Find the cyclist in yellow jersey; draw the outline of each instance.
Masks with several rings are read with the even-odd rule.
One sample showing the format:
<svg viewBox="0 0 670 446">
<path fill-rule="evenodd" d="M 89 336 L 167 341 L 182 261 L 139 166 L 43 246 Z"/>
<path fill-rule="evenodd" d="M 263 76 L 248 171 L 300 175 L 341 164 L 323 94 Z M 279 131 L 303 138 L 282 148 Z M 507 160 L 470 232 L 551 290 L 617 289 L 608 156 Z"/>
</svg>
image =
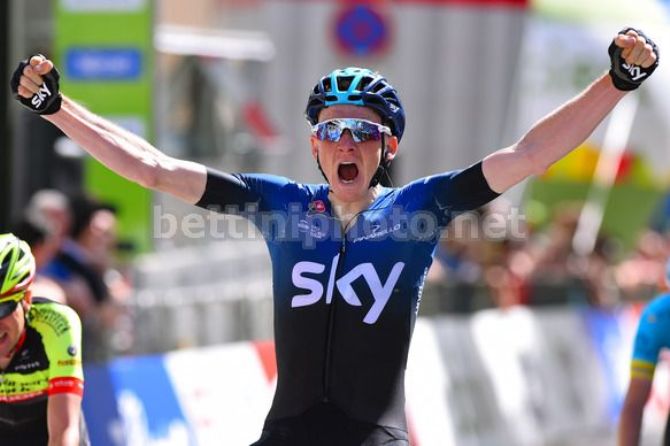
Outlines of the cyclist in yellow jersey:
<svg viewBox="0 0 670 446">
<path fill-rule="evenodd" d="M 41 297 L 33 297 L 30 288 L 35 274 L 35 261 L 27 243 L 10 234 L 0 234 L 0 444 L 40 446 L 76 446 L 89 444 L 81 409 L 83 390 L 83 373 L 81 359 L 81 324 L 75 312 L 69 307 Z"/>
</svg>

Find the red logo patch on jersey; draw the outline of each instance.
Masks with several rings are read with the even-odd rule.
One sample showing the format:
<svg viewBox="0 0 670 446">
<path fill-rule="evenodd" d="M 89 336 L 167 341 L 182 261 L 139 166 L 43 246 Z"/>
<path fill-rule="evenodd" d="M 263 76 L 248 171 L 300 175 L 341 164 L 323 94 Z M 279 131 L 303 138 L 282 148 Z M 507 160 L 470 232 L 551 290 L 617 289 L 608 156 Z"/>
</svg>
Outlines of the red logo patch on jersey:
<svg viewBox="0 0 670 446">
<path fill-rule="evenodd" d="M 325 203 L 321 200 L 316 200 L 314 201 L 309 203 L 309 210 L 313 212 L 323 213 L 326 209 Z"/>
</svg>

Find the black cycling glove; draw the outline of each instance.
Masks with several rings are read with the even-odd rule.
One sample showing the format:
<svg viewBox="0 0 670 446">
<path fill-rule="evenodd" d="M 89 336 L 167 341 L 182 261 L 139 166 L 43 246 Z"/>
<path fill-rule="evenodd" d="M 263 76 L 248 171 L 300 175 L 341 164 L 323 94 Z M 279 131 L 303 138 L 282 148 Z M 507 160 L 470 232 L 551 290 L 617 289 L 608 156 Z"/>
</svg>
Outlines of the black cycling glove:
<svg viewBox="0 0 670 446">
<path fill-rule="evenodd" d="M 61 108 L 62 101 L 62 97 L 59 90 L 59 81 L 60 77 L 59 73 L 55 67 L 48 73 L 42 76 L 43 82 L 38 92 L 28 99 L 18 95 L 18 90 L 20 83 L 20 79 L 23 74 L 24 68 L 29 65 L 29 58 L 20 62 L 14 72 L 11 78 L 10 83 L 11 90 L 18 101 L 33 112 L 42 115 L 47 115 L 55 113 Z"/>
<path fill-rule="evenodd" d="M 611 68 L 609 73 L 616 88 L 623 91 L 628 91 L 636 89 L 650 76 L 657 67 L 659 62 L 659 51 L 655 43 L 641 31 L 631 27 L 627 27 L 620 31 L 619 34 L 625 34 L 631 30 L 635 31 L 638 35 L 644 38 L 648 44 L 652 46 L 653 50 L 656 55 L 656 62 L 652 65 L 646 68 L 636 65 L 628 65 L 621 55 L 623 49 L 619 47 L 612 41 L 608 49 L 611 61 Z"/>
</svg>

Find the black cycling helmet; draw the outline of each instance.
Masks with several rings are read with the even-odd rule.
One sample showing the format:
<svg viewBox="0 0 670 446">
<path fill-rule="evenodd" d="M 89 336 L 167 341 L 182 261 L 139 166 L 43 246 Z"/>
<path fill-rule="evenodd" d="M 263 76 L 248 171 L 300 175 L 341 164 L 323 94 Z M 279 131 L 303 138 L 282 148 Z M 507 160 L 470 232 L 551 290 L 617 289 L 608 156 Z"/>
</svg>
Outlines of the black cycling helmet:
<svg viewBox="0 0 670 446">
<path fill-rule="evenodd" d="M 342 104 L 348 104 L 369 107 L 379 114 L 383 123 L 390 127 L 393 135 L 400 140 L 403 134 L 405 125 L 405 113 L 396 91 L 383 76 L 368 69 L 353 67 L 342 69 L 337 69 L 322 78 L 311 91 L 305 112 L 305 116 L 312 126 L 318 123 L 318 116 L 321 110 L 330 106 Z"/>
</svg>

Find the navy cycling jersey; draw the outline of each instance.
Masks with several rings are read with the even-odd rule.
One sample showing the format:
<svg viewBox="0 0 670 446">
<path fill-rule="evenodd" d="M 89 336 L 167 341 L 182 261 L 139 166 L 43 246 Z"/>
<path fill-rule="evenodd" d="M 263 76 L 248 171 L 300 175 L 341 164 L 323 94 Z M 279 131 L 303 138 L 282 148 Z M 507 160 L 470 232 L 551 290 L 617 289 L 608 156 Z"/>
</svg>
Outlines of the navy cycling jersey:
<svg viewBox="0 0 670 446">
<path fill-rule="evenodd" d="M 300 184 L 281 177 L 258 174 L 226 174 L 209 169 L 206 190 L 197 205 L 212 210 L 242 214 L 254 222 L 266 239 L 272 261 L 274 308 L 274 328 L 278 374 L 277 388 L 267 421 L 297 416 L 324 402 L 332 403 L 355 420 L 407 430 L 404 409 L 404 375 L 410 342 L 424 281 L 441 231 L 457 213 L 479 207 L 498 196 L 487 184 L 480 162 L 468 168 L 420 179 L 400 188 L 383 188 L 372 204 L 343 229 L 336 218 L 330 203 L 328 185 Z"/>
</svg>

